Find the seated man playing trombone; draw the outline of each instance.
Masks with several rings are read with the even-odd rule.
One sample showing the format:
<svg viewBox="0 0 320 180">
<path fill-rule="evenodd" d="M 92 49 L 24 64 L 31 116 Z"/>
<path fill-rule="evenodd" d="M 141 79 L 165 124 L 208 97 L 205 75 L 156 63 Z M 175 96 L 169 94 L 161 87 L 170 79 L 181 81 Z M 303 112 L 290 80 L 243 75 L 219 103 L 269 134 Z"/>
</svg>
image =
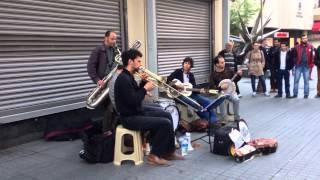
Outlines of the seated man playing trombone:
<svg viewBox="0 0 320 180">
<path fill-rule="evenodd" d="M 117 78 L 114 85 L 114 91 L 116 108 L 119 112 L 122 125 L 131 130 L 146 131 L 150 131 L 151 135 L 151 141 L 152 149 L 147 159 L 150 164 L 155 165 L 169 165 L 168 160 L 181 160 L 185 158 L 175 152 L 175 147 L 173 126 L 171 120 L 166 115 L 162 115 L 158 113 L 153 113 L 150 111 L 146 113 L 142 105 L 143 100 L 147 92 L 152 90 L 156 87 L 152 81 L 141 81 L 140 86 L 136 82 L 133 75 L 139 71 L 141 64 L 142 55 L 140 51 L 131 48 L 130 50 L 123 52 L 121 56 L 124 68 Z"/>
<path fill-rule="evenodd" d="M 214 58 L 214 65 L 213 70 L 210 76 L 209 84 L 209 88 L 218 89 L 221 91 L 232 91 L 229 93 L 231 93 L 227 100 L 231 101 L 233 103 L 234 119 L 235 120 L 240 120 L 239 109 L 239 102 L 240 100 L 236 92 L 236 87 L 234 83 L 239 81 L 241 77 L 242 73 L 242 71 L 237 69 L 236 67 L 234 71 L 230 69 L 225 67 L 225 61 L 223 57 L 219 55 L 218 56 Z M 225 119 L 227 114 L 226 111 L 224 104 L 223 103 L 220 107 L 222 118 Z"/>
<path fill-rule="evenodd" d="M 169 75 L 167 79 L 168 83 L 175 87 L 179 90 L 180 88 L 175 85 L 175 81 L 179 80 L 183 83 L 191 83 L 194 88 L 196 85 L 195 79 L 193 74 L 194 73 L 190 72 L 192 67 L 193 67 L 193 60 L 191 57 L 187 57 L 183 60 L 182 64 L 182 68 L 176 69 L 174 72 Z M 192 107 L 198 110 L 197 103 L 201 105 L 203 107 L 205 107 L 212 103 L 214 100 L 203 96 L 198 93 L 194 92 L 192 92 L 191 96 L 187 98 L 186 97 L 182 95 L 178 97 L 179 99 Z M 197 111 L 197 113 L 199 117 L 210 121 L 211 125 L 217 123 L 217 116 L 216 116 L 213 108 L 209 108 L 211 109 L 207 109 L 207 111 Z M 224 101 L 218 101 L 221 103 Z"/>
</svg>

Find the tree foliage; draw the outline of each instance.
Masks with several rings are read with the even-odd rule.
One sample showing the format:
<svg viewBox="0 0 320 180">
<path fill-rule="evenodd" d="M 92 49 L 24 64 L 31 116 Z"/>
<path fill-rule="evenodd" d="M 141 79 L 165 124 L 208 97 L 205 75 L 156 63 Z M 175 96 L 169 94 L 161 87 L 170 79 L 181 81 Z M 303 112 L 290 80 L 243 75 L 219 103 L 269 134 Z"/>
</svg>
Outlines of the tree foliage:
<svg viewBox="0 0 320 180">
<path fill-rule="evenodd" d="M 260 9 L 259 3 L 255 0 L 235 0 L 231 3 L 230 14 L 230 34 L 235 35 L 239 35 L 239 34 L 241 30 L 240 20 L 239 16 L 241 16 L 242 19 L 245 24 L 247 25 L 252 17 L 253 16 L 257 13 Z"/>
</svg>

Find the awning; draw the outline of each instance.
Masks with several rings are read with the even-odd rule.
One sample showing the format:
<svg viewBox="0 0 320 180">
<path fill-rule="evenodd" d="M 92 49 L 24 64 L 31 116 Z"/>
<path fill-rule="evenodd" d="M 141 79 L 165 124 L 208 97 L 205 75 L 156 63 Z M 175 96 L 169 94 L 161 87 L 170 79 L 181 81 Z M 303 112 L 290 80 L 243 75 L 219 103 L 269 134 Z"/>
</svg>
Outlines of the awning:
<svg viewBox="0 0 320 180">
<path fill-rule="evenodd" d="M 320 32 L 320 21 L 316 21 L 318 22 L 314 22 L 312 28 L 312 32 Z"/>
</svg>

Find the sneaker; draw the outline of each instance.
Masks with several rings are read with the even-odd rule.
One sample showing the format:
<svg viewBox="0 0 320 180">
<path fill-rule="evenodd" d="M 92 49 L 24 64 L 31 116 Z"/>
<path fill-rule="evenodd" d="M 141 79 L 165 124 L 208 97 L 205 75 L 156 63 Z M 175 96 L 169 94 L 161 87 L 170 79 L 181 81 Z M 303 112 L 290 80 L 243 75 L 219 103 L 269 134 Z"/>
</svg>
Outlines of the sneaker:
<svg viewBox="0 0 320 180">
<path fill-rule="evenodd" d="M 239 96 L 237 97 L 242 98 L 242 95 L 240 94 L 237 95 Z"/>
<path fill-rule="evenodd" d="M 294 95 L 290 98 L 297 98 L 297 95 Z"/>
<path fill-rule="evenodd" d="M 256 92 L 253 92 L 252 95 L 254 98 L 256 96 Z"/>
<path fill-rule="evenodd" d="M 267 92 L 266 92 L 263 94 L 267 97 L 269 97 L 271 95 Z"/>
<path fill-rule="evenodd" d="M 280 96 L 279 94 L 273 97 L 277 98 L 282 98 L 282 95 L 281 95 Z"/>
<path fill-rule="evenodd" d="M 304 99 L 308 99 L 308 95 L 304 95 Z"/>
</svg>

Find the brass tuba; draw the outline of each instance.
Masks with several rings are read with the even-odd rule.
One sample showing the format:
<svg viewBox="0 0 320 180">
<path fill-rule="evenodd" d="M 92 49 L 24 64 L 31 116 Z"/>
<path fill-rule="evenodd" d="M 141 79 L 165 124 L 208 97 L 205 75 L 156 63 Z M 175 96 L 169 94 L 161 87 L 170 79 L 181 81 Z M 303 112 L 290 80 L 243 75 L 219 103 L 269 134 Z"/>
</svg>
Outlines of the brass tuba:
<svg viewBox="0 0 320 180">
<path fill-rule="evenodd" d="M 109 93 L 109 89 L 108 84 L 111 79 L 116 72 L 119 65 L 123 65 L 122 64 L 121 52 L 117 46 L 115 46 L 115 49 L 117 52 L 114 63 L 115 63 L 115 67 L 110 71 L 110 73 L 102 79 L 104 83 L 104 86 L 98 86 L 93 89 L 89 94 L 86 103 L 86 107 L 89 109 L 95 109 L 105 98 L 108 94 Z M 137 49 L 141 46 L 141 42 L 138 40 L 136 40 L 133 44 L 131 48 Z"/>
</svg>

